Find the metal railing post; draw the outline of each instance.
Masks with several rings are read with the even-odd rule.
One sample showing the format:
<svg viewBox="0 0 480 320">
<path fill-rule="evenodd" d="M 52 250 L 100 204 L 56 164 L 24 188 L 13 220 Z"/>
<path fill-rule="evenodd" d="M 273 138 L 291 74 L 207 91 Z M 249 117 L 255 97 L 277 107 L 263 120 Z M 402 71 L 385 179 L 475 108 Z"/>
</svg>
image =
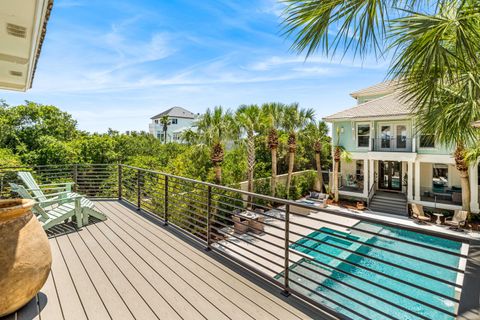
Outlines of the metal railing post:
<svg viewBox="0 0 480 320">
<path fill-rule="evenodd" d="M 165 176 L 164 194 L 164 225 L 167 226 L 168 224 L 168 176 Z"/>
<path fill-rule="evenodd" d="M 290 205 L 286 203 L 285 212 L 285 240 L 284 267 L 284 289 L 282 293 L 285 297 L 290 295 L 289 288 L 289 234 L 290 212 Z"/>
<path fill-rule="evenodd" d="M 122 172 L 122 165 L 120 164 L 118 164 L 118 199 L 121 200 L 122 200 L 122 187 L 123 181 Z"/>
<path fill-rule="evenodd" d="M 211 250 L 211 242 L 212 244 L 211 237 L 211 220 L 212 216 L 211 211 L 211 186 L 208 186 L 207 191 L 207 248 L 206 248 L 208 251 Z"/>
<path fill-rule="evenodd" d="M 137 210 L 141 210 L 141 176 L 140 170 L 138 170 L 137 173 Z"/>
<path fill-rule="evenodd" d="M 74 184 L 73 187 L 73 191 L 76 192 L 78 191 L 78 164 L 74 164 L 73 177 Z"/>
</svg>

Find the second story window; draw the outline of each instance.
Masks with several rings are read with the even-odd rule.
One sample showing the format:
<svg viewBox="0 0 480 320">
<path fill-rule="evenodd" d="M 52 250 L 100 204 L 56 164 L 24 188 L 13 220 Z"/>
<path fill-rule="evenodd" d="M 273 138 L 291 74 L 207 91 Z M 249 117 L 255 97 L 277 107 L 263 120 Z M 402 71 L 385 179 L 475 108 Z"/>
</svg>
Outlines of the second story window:
<svg viewBox="0 0 480 320">
<path fill-rule="evenodd" d="M 368 124 L 359 124 L 357 127 L 357 146 L 360 148 L 367 148 L 369 147 L 370 133 L 370 125 Z"/>
<path fill-rule="evenodd" d="M 419 147 L 422 148 L 435 148 L 435 139 L 434 135 L 421 134 L 419 140 Z"/>
<path fill-rule="evenodd" d="M 154 123 L 157 124 L 159 123 L 158 120 L 154 120 Z"/>
<path fill-rule="evenodd" d="M 178 123 L 178 119 L 171 119 L 171 124 L 177 124 Z"/>
</svg>

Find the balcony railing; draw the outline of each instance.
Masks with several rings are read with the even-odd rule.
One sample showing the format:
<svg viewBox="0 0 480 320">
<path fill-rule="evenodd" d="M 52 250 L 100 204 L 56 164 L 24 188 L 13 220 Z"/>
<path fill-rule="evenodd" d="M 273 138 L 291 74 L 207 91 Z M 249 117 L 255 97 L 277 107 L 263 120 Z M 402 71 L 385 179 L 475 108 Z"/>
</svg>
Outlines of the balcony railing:
<svg viewBox="0 0 480 320">
<path fill-rule="evenodd" d="M 364 189 L 364 175 L 362 174 L 339 174 L 339 179 L 340 181 L 339 186 L 339 190 L 346 191 L 350 192 L 363 193 Z"/>
<path fill-rule="evenodd" d="M 399 137 L 395 138 L 376 138 L 372 139 L 372 151 L 387 152 L 413 152 L 412 139 L 404 137 Z"/>
<path fill-rule="evenodd" d="M 457 205 L 462 205 L 462 192 L 461 188 L 457 187 L 443 187 L 420 187 L 420 195 L 421 201 L 425 201 L 437 203 Z"/>
<path fill-rule="evenodd" d="M 464 238 L 363 215 L 330 209 L 322 209 L 307 202 L 296 202 L 253 193 L 155 171 L 119 164 L 87 164 L 79 165 L 39 166 L 32 168 L 0 168 L 0 195 L 5 198 L 11 196 L 8 182 L 17 182 L 16 171 L 30 170 L 39 183 L 71 181 L 76 183 L 76 191 L 97 198 L 114 198 L 134 204 L 138 210 L 144 210 L 161 218 L 166 226 L 171 225 L 193 236 L 204 244 L 206 248 L 226 256 L 282 288 L 285 295 L 293 294 L 339 318 L 392 318 L 391 309 L 395 309 L 395 317 L 428 319 L 433 318 L 456 317 L 457 306 L 460 299 L 425 284 L 431 282 L 450 288 L 461 289 L 463 285 L 439 275 L 443 272 L 464 273 L 457 265 L 448 265 L 441 261 L 424 257 L 420 251 L 428 250 L 431 257 L 438 253 L 456 259 L 468 257 L 464 254 L 413 239 L 395 235 L 415 232 L 441 238 L 445 241 L 467 242 Z M 255 221 L 247 216 L 239 213 L 253 211 L 256 215 Z M 382 243 L 396 242 L 395 246 L 383 246 Z M 400 244 L 410 249 L 400 251 Z M 248 230 L 248 236 L 238 233 Z M 368 254 L 374 250 L 377 254 Z"/>
</svg>

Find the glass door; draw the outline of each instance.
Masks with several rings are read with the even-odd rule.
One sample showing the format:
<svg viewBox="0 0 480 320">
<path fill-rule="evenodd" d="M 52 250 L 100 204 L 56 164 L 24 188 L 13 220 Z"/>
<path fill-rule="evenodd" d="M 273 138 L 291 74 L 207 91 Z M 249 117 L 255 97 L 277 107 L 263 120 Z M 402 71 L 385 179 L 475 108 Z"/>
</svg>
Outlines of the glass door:
<svg viewBox="0 0 480 320">
<path fill-rule="evenodd" d="M 380 134 L 381 132 L 381 141 L 380 145 L 381 149 L 390 149 L 391 145 L 391 129 L 390 125 L 382 125 L 380 129 L 381 129 Z"/>
<path fill-rule="evenodd" d="M 406 125 L 397 125 L 396 128 L 396 149 L 406 149 L 407 147 L 407 129 Z"/>
<path fill-rule="evenodd" d="M 401 191 L 402 187 L 401 181 L 402 173 L 402 169 L 401 162 L 395 161 L 379 161 L 379 188 L 388 190 Z"/>
</svg>

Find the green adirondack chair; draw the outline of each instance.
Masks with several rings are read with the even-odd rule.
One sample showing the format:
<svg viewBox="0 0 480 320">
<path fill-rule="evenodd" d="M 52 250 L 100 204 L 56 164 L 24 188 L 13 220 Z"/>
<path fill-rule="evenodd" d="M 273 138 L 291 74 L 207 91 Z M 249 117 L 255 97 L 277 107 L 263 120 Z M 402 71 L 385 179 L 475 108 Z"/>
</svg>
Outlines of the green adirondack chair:
<svg viewBox="0 0 480 320">
<path fill-rule="evenodd" d="M 42 201 L 38 201 L 38 197 L 33 196 L 23 186 L 12 183 L 10 183 L 13 192 L 17 193 L 21 197 L 25 199 L 31 199 L 36 200 L 36 204 L 32 208 L 33 213 L 36 215 L 44 230 L 46 230 L 67 220 L 75 216 L 77 227 L 82 228 L 84 220 L 82 204 L 81 203 L 82 199 L 81 195 L 63 199 L 61 204 L 58 197 L 53 197 L 50 199 L 46 197 L 42 197 Z"/>
<path fill-rule="evenodd" d="M 49 198 L 53 196 L 60 198 L 65 198 L 78 196 L 78 194 L 72 192 L 72 187 L 75 183 L 55 183 L 38 185 L 31 173 L 27 172 L 19 171 L 17 174 L 18 178 L 22 180 L 25 185 L 27 190 L 33 194 L 37 201 L 41 202 L 47 200 L 47 196 L 44 194 L 44 190 L 47 191 L 55 191 L 57 192 L 48 194 Z"/>
<path fill-rule="evenodd" d="M 72 183 L 57 183 L 38 185 L 30 172 L 18 172 L 18 176 L 28 187 L 28 189 L 18 184 L 10 183 L 11 189 L 23 198 L 32 199 L 38 203 L 34 208 L 35 213 L 41 222 L 44 222 L 44 229 L 60 223 L 76 215 L 77 227 L 88 224 L 88 218 L 91 216 L 103 221 L 107 219 L 106 215 L 96 210 L 92 201 L 81 195 L 71 192 Z M 58 192 L 45 194 L 43 190 L 58 191 Z M 78 207 L 76 204 L 78 201 Z"/>
</svg>

